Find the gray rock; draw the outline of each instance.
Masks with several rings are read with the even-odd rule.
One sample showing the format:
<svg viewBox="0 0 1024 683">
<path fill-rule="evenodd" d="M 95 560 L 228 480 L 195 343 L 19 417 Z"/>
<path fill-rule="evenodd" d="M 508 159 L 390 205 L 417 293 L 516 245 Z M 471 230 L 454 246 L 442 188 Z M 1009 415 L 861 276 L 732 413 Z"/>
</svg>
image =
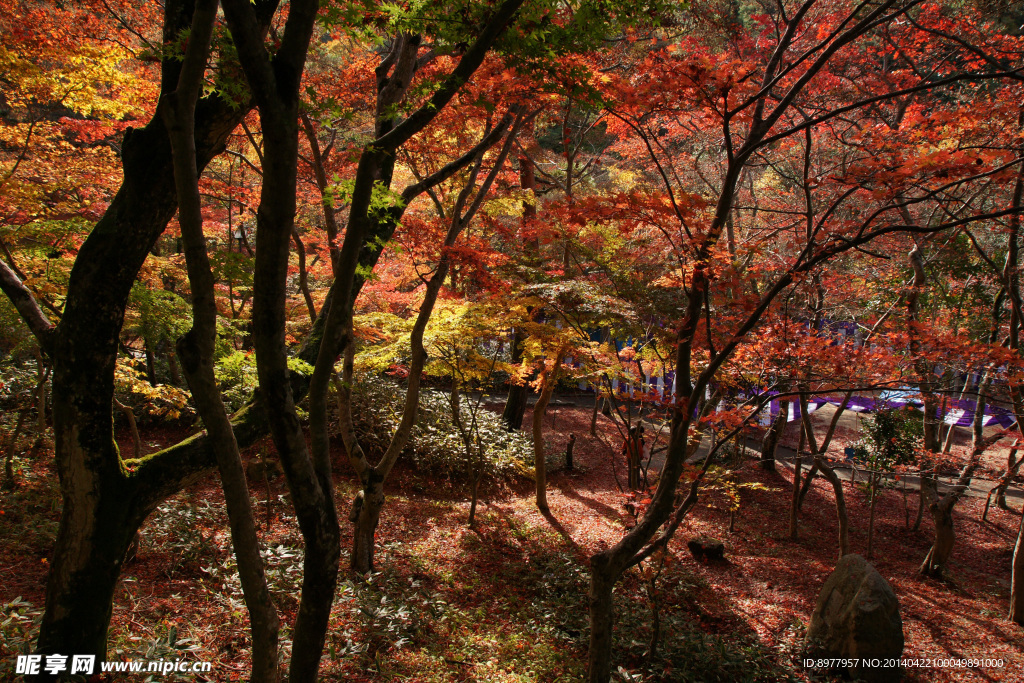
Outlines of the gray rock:
<svg viewBox="0 0 1024 683">
<path fill-rule="evenodd" d="M 688 549 L 695 559 L 711 561 L 724 561 L 724 544 L 719 540 L 700 537 L 687 542 Z"/>
<path fill-rule="evenodd" d="M 806 641 L 806 654 L 814 668 L 826 668 L 871 683 L 886 683 L 898 681 L 902 678 L 902 668 L 898 666 L 885 666 L 887 660 L 899 660 L 904 647 L 904 636 L 897 597 L 885 579 L 861 555 L 849 554 L 841 559 L 820 593 L 808 629 Z M 819 667 L 820 659 L 857 660 L 837 665 Z"/>
</svg>

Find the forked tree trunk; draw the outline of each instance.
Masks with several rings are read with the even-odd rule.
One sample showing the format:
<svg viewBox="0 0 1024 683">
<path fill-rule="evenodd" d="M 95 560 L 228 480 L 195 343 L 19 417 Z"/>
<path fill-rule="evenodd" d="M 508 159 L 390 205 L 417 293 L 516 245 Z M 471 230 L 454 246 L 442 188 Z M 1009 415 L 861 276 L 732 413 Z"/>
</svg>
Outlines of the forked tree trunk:
<svg viewBox="0 0 1024 683">
<path fill-rule="evenodd" d="M 411 354 L 408 384 L 400 421 L 384 454 L 376 465 L 371 465 L 359 443 L 352 425 L 350 387 L 353 375 L 354 348 L 351 342 L 352 299 L 345 308 L 331 305 L 325 327 L 333 340 L 331 345 L 344 351 L 344 384 L 339 396 L 339 421 L 348 458 L 364 487 L 353 505 L 350 517 L 355 524 L 351 568 L 355 573 L 364 574 L 374 569 L 374 536 L 384 502 L 383 484 L 411 436 L 416 417 L 423 371 L 427 358 L 423 337 L 439 293 L 449 271 L 452 259 L 445 253 L 427 283 L 424 297 L 410 335 Z M 463 165 L 473 164 L 467 180 L 456 202 L 442 248 L 450 248 L 478 210 L 500 170 L 525 119 L 523 112 L 517 109 L 515 115 L 508 113 L 497 126 L 487 131 L 478 145 L 463 158 Z M 366 226 L 353 221 L 353 216 L 362 216 L 361 223 L 370 222 L 369 209 L 375 178 L 365 170 L 393 159 L 367 146 L 359 160 L 363 175 L 357 178 L 355 197 L 360 197 L 360 211 L 356 212 L 357 202 L 353 200 L 348 230 L 338 258 L 338 281 L 352 280 L 364 244 L 352 238 L 366 231 Z M 314 393 L 319 377 L 326 397 L 327 375 L 332 373 L 337 353 L 324 346 L 321 350 L 311 385 L 311 397 L 319 396 L 321 392 Z M 310 414 L 320 425 L 313 445 L 320 444 L 324 460 L 328 460 L 325 402 L 310 399 Z M 504 13 L 516 11 L 519 0 L 507 0 L 480 41 L 495 40 L 511 15 L 501 18 Z M 396 45 L 402 52 L 397 62 L 411 66 L 417 62 L 418 38 L 404 37 Z M 476 185 L 485 152 L 504 135 L 505 139 L 490 171 L 477 189 Z M 420 193 L 445 178 L 437 174 L 404 190 L 401 209 Z M 396 225 L 401 216 L 400 211 L 392 217 Z"/>
<path fill-rule="evenodd" d="M 454 378 L 450 401 L 453 422 L 459 431 L 466 457 L 470 466 L 471 476 L 470 507 L 467 521 L 469 528 L 475 529 L 475 518 L 478 502 L 479 486 L 483 475 L 484 463 L 484 451 L 485 447 L 480 437 L 476 414 L 479 405 L 471 411 L 471 429 L 466 427 L 461 415 L 461 392 L 458 379 Z M 474 448 L 474 434 L 477 440 Z"/>
<path fill-rule="evenodd" d="M 124 462 L 114 443 L 112 427 L 113 378 L 121 328 L 132 286 L 143 263 L 177 209 L 170 147 L 165 126 L 158 113 L 145 127 L 126 129 L 121 149 L 125 180 L 103 215 L 81 247 L 70 276 L 63 314 L 57 328 L 47 321 L 28 291 L 0 264 L 0 282 L 53 362 L 53 417 L 56 463 L 61 482 L 63 510 L 53 553 L 37 647 L 38 654 L 72 653 L 106 658 L 106 636 L 117 579 L 126 552 L 144 518 L 163 500 L 179 490 L 184 482 L 209 471 L 215 463 L 207 437 L 193 438 L 137 461 Z M 223 148 L 225 139 L 249 110 L 214 94 L 199 103 L 195 136 L 199 169 Z M 191 21 L 191 3 L 179 0 L 164 2 L 164 34 L 167 44 L 178 40 Z M 238 433 L 249 443 L 266 432 L 266 418 L 259 408 L 250 407 L 237 414 Z M 168 55 L 161 64 L 164 89 L 172 88 L 181 69 L 179 59 Z M 314 353 L 320 338 L 315 329 L 308 342 Z M 271 18 L 262 16 L 259 31 Z"/>
<path fill-rule="evenodd" d="M 323 468 L 329 467 L 329 442 L 326 424 L 326 388 L 339 352 L 344 354 L 344 381 L 339 392 L 339 424 L 348 458 L 364 487 L 355 500 L 350 517 L 354 524 L 351 570 L 362 575 L 374 569 L 374 536 L 384 502 L 383 484 L 411 436 L 416 417 L 424 365 L 427 359 L 422 337 L 451 264 L 450 255 L 443 254 L 430 278 L 410 336 L 411 355 L 407 390 L 399 424 L 378 464 L 372 466 L 359 443 L 352 424 L 350 387 L 353 375 L 354 350 L 351 327 L 354 296 L 341 293 L 327 309 L 325 336 L 311 382 L 310 416 L 314 447 Z M 379 231 L 385 227 L 389 238 L 409 202 L 462 167 L 473 165 L 455 204 L 442 248 L 450 248 L 475 215 L 500 171 L 526 116 L 519 108 L 505 115 L 496 127 L 488 129 L 479 143 L 458 161 L 405 189 L 386 226 L 371 215 L 371 198 L 382 172 L 390 178 L 395 148 L 388 154 L 371 144 L 361 153 L 345 239 L 338 256 L 336 284 L 342 283 L 342 290 L 359 291 L 354 285 L 366 242 L 379 237 Z M 489 45 L 501 35 L 522 0 L 506 0 L 442 88 L 457 88 L 480 65 Z M 401 34 L 394 44 L 395 76 L 379 80 L 380 91 L 396 98 L 404 93 L 418 62 L 419 37 Z M 505 136 L 504 144 L 480 187 L 476 186 L 485 152 Z M 380 141 L 389 139 L 406 125 L 392 128 L 393 121 L 378 110 L 377 131 Z M 426 126 L 439 108 L 433 102 L 419 113 L 430 112 L 420 126 Z M 395 102 L 384 101 L 382 105 L 389 110 Z"/>
<path fill-rule="evenodd" d="M 280 50 L 271 58 L 264 46 L 264 36 L 258 29 L 257 8 L 245 0 L 223 0 L 224 13 L 241 66 L 258 108 L 264 137 L 263 176 L 257 220 L 257 244 L 254 267 L 252 317 L 253 338 L 260 392 L 268 407 L 268 423 L 281 462 L 305 546 L 299 606 L 294 625 L 289 679 L 298 683 L 317 679 L 335 589 L 340 553 L 340 532 L 334 500 L 330 461 L 322 451 L 323 424 L 314 420 L 324 413 L 315 407 L 325 403 L 327 382 L 321 363 L 330 342 L 323 341 L 310 385 L 312 457 L 296 412 L 285 343 L 288 264 L 296 209 L 296 172 L 298 153 L 299 88 L 317 12 L 317 0 L 296 0 L 290 4 Z"/>
<path fill-rule="evenodd" d="M 816 461 L 814 461 L 804 478 L 804 481 L 801 487 L 797 503 L 797 507 L 798 511 L 802 510 L 802 506 L 806 496 L 813 483 L 814 478 L 818 471 L 818 466 Z"/>
<path fill-rule="evenodd" d="M 64 506 L 53 553 L 37 647 L 39 654 L 72 653 L 106 658 L 106 636 L 117 579 L 126 551 L 142 521 L 160 501 L 180 488 L 182 480 L 212 467 L 212 453 L 201 438 L 133 463 L 134 471 L 124 469 L 111 430 L 114 368 L 118 349 L 118 339 L 131 288 L 147 255 L 177 209 L 170 150 L 165 127 L 159 115 L 144 127 L 127 130 L 121 147 L 125 181 L 80 249 L 69 282 L 62 318 L 56 330 L 32 330 L 39 336 L 50 336 L 47 353 L 53 361 L 53 417 L 56 460 Z M 202 124 L 197 126 L 196 137 L 201 166 L 206 165 L 247 110 L 213 96 L 200 104 Z M 167 0 L 165 7 L 164 35 L 173 41 L 188 24 L 187 2 Z M 163 61 L 164 81 L 168 86 L 177 80 L 178 63 L 172 56 Z"/>
<path fill-rule="evenodd" d="M 217 12 L 218 0 L 197 0 L 177 89 L 163 95 L 162 109 L 172 146 L 175 180 L 179 202 L 179 223 L 185 248 L 187 271 L 192 292 L 193 320 L 191 330 L 177 342 L 183 367 L 195 403 L 216 453 L 239 575 L 252 632 L 252 682 L 275 683 L 278 679 L 278 640 L 279 618 L 268 588 L 251 503 L 239 450 L 214 372 L 214 360 L 218 317 L 214 290 L 215 282 L 208 255 L 204 232 L 194 138 L 195 106 L 202 84 Z"/>
</svg>

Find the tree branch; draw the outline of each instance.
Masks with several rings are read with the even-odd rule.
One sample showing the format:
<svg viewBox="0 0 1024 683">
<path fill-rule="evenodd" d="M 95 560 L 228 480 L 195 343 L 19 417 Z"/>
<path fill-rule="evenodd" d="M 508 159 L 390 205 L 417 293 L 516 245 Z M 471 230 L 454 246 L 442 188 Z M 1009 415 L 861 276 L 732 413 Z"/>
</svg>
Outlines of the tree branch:
<svg viewBox="0 0 1024 683">
<path fill-rule="evenodd" d="M 41 309 L 33 294 L 23 283 L 6 263 L 0 260 L 0 287 L 10 300 L 37 340 L 40 346 L 47 354 L 52 356 L 52 347 L 55 328 Z"/>
</svg>

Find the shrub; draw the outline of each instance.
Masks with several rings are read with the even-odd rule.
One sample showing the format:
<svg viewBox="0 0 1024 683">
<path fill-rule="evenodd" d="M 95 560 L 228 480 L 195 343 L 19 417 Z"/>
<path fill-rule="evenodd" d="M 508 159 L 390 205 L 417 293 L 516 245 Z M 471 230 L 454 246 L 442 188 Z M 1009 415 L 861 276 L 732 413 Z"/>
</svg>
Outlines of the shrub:
<svg viewBox="0 0 1024 683">
<path fill-rule="evenodd" d="M 187 391 L 173 385 L 165 384 L 150 385 L 136 361 L 119 357 L 115 370 L 115 394 L 122 403 L 131 408 L 137 421 L 142 425 L 157 422 L 178 422 L 187 424 L 193 417 L 193 412 L 190 406 L 190 396 Z"/>
<path fill-rule="evenodd" d="M 922 426 L 920 418 L 911 407 L 879 408 L 866 424 L 867 437 L 853 444 L 854 456 L 874 469 L 892 471 L 898 467 L 912 464 L 916 458 L 916 447 L 922 437 Z"/>
<path fill-rule="evenodd" d="M 467 459 L 462 438 L 452 419 L 451 406 L 447 395 L 440 391 L 422 390 L 420 396 L 417 419 L 408 445 L 403 455 L 419 470 L 460 479 L 470 478 L 473 464 Z M 396 382 L 379 376 L 358 375 L 353 386 L 353 423 L 364 450 L 378 457 L 383 454 L 400 420 L 406 391 Z M 479 438 L 484 444 L 483 478 L 506 480 L 531 476 L 532 444 L 523 433 L 505 431 L 499 415 L 481 409 L 477 416 Z M 464 407 L 463 420 L 467 421 Z"/>
</svg>

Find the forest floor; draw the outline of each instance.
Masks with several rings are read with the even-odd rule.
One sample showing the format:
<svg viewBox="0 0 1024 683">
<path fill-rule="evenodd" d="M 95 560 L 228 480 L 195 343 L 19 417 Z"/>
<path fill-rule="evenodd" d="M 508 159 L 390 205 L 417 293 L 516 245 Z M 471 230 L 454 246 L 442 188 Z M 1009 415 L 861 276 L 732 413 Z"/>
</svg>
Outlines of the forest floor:
<svg viewBox="0 0 1024 683">
<path fill-rule="evenodd" d="M 624 463 L 619 462 L 622 437 L 607 418 L 600 418 L 597 438 L 589 436 L 590 409 L 567 405 L 550 408 L 546 423 L 549 452 L 562 454 L 570 433 L 577 435 L 574 470 L 552 471 L 549 482 L 550 519 L 536 512 L 529 480 L 485 492 L 475 531 L 467 527 L 468 502 L 465 485 L 398 468 L 387 485 L 388 497 L 378 532 L 377 573 L 367 580 L 341 574 L 323 667 L 327 681 L 577 681 L 582 679 L 586 654 L 587 556 L 616 542 L 634 522 L 617 482 L 624 482 Z M 768 473 L 748 459 L 715 483 L 681 527 L 654 586 L 661 631 L 656 655 L 648 653 L 652 630 L 651 566 L 628 572 L 616 593 L 618 616 L 614 660 L 619 681 L 740 681 L 825 680 L 801 666 L 801 642 L 818 594 L 837 559 L 837 523 L 832 489 L 818 479 L 804 502 L 799 541 L 788 540 L 792 474 L 784 468 Z M 918 494 L 897 489 L 883 493 L 876 512 L 874 564 L 899 598 L 906 642 L 905 659 L 996 659 L 1001 667 L 908 669 L 906 681 L 1024 681 L 1024 632 L 1006 620 L 1012 551 L 1021 517 L 1015 500 L 1008 511 L 992 508 L 985 524 L 980 520 L 984 499 L 964 498 L 955 509 L 957 541 L 946 581 L 921 580 L 916 573 L 933 537 L 927 513 L 918 531 L 911 530 Z M 138 558 L 126 567 L 116 600 L 108 647 L 112 658 L 187 659 L 213 662 L 211 674 L 156 677 L 152 680 L 242 681 L 249 665 L 247 621 L 234 568 L 218 481 L 212 476 L 163 504 L 145 524 Z M 48 465 L 40 462 L 22 464 L 19 489 L 0 495 L 0 681 L 12 680 L 13 657 L 34 638 L 59 511 L 56 479 Z M 296 611 L 303 545 L 281 479 L 251 482 L 273 594 L 287 624 Z M 859 486 L 846 482 L 853 552 L 866 552 L 868 506 Z M 356 486 L 340 451 L 335 459 L 338 501 L 343 520 L 343 569 L 352 532 L 345 514 Z M 727 562 L 709 564 L 692 559 L 684 542 L 702 534 L 725 542 Z M 170 429 L 143 432 L 148 451 L 182 436 Z M 739 482 L 740 507 L 731 532 L 727 480 Z M 264 441 L 245 451 L 250 459 L 273 449 Z M 285 626 L 281 635 L 286 647 L 292 636 Z M 841 433 L 835 448 L 854 435 Z"/>
</svg>

